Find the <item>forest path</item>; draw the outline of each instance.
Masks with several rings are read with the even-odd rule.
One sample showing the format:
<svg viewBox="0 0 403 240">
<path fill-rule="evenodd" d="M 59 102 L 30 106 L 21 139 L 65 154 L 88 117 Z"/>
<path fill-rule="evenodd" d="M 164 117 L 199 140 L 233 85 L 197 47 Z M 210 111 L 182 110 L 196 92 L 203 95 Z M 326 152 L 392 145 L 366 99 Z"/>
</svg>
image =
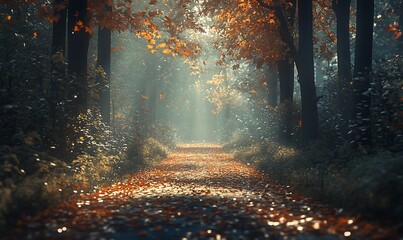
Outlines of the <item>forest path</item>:
<svg viewBox="0 0 403 240">
<path fill-rule="evenodd" d="M 220 146 L 203 144 L 179 145 L 176 152 L 153 168 L 136 174 L 126 181 L 102 189 L 98 192 L 49 210 L 34 218 L 20 223 L 19 227 L 12 231 L 13 238 L 18 239 L 31 237 L 31 239 L 218 239 L 283 239 L 288 236 L 288 239 L 338 239 L 347 236 L 363 239 L 390 236 L 379 227 L 339 214 L 335 211 L 316 204 L 306 198 L 293 194 L 286 188 L 273 183 L 264 175 L 233 158 L 221 150 Z"/>
</svg>

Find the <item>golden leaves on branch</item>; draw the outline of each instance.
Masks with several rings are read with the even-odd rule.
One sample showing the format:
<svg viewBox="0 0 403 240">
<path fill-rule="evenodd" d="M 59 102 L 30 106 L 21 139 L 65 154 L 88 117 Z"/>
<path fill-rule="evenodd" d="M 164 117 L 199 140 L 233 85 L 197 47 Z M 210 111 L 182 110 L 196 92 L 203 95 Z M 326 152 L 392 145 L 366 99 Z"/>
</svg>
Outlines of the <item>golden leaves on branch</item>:
<svg viewBox="0 0 403 240">
<path fill-rule="evenodd" d="M 138 37 L 143 38 L 147 41 L 146 48 L 150 53 L 157 53 L 160 49 L 162 54 L 178 56 L 190 57 L 200 52 L 200 46 L 194 43 L 190 43 L 183 33 L 190 29 L 200 31 L 204 29 L 197 23 L 196 18 L 190 9 L 191 4 L 191 0 L 185 0 L 177 2 L 164 0 L 153 0 L 143 1 L 137 0 L 135 4 L 131 1 L 121 0 L 109 1 L 88 0 L 88 9 L 91 19 L 87 22 L 81 19 L 76 24 L 73 29 L 74 32 L 84 31 L 92 35 L 94 27 L 101 27 L 120 32 L 125 31 L 133 31 Z M 61 20 L 59 12 L 67 9 L 67 1 L 57 4 L 53 1 L 41 2 L 37 0 L 27 0 L 23 1 L 15 0 L 1 0 L 2 3 L 12 6 L 19 7 L 34 4 L 38 4 L 38 15 L 42 18 L 51 23 Z M 6 17 L 7 22 L 12 20 L 12 16 L 10 15 Z M 178 14 L 178 12 L 186 12 L 186 14 Z M 171 9 L 175 9 L 175 11 L 167 11 Z"/>
<path fill-rule="evenodd" d="M 168 49 L 164 49 L 162 53 L 164 54 L 168 54 L 167 55 L 172 53 L 172 50 Z"/>
<path fill-rule="evenodd" d="M 182 40 L 175 37 L 172 37 L 162 42 L 158 43 L 157 41 L 159 37 L 154 38 L 149 32 L 141 31 L 135 34 L 145 39 L 148 41 L 147 49 L 151 54 L 157 53 L 160 49 L 162 54 L 176 56 L 188 57 L 199 53 L 201 49 L 197 44 L 186 42 Z"/>
<path fill-rule="evenodd" d="M 228 1 L 212 0 L 207 3 L 203 4 L 204 11 L 214 19 L 214 28 L 218 30 L 219 35 L 218 48 L 223 49 L 227 52 L 229 59 L 237 61 L 241 60 L 254 61 L 261 58 L 264 63 L 273 63 L 283 58 L 283 55 L 285 47 L 278 30 L 278 19 L 274 12 L 261 7 L 256 0 L 240 0 Z M 333 56 L 336 38 L 332 27 L 334 24 L 334 11 L 331 10 L 331 1 L 325 0 L 314 1 L 314 12 L 316 40 L 316 49 L 322 58 L 328 59 Z M 283 5 L 286 13 L 290 7 L 295 7 L 288 1 L 280 1 L 264 0 L 268 5 Z M 293 26 L 289 26 L 292 33 L 297 34 Z M 400 31 L 399 32 L 394 35 L 399 35 Z"/>
<path fill-rule="evenodd" d="M 209 3 L 215 7 L 207 6 L 206 11 L 215 19 L 213 29 L 218 29 L 219 39 L 217 42 L 218 48 L 222 49 L 226 52 L 228 59 L 237 61 L 242 60 L 252 61 L 257 58 L 263 59 L 267 62 L 277 60 L 278 53 L 281 49 L 279 46 L 281 42 L 277 29 L 277 21 L 274 14 L 261 7 L 256 1 L 248 0 L 224 1 L 213 0 Z M 222 61 L 218 60 L 216 64 L 220 65 Z"/>
</svg>

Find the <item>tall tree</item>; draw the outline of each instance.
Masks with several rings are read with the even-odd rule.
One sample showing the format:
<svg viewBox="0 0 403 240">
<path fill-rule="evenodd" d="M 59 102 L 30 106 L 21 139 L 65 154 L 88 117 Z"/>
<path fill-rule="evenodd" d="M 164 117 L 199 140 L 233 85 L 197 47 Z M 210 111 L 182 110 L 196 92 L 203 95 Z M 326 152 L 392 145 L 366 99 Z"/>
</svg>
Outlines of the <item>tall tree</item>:
<svg viewBox="0 0 403 240">
<path fill-rule="evenodd" d="M 292 134 L 292 127 L 293 123 L 292 112 L 293 103 L 294 87 L 294 63 L 292 55 L 289 47 L 284 47 L 283 55 L 283 59 L 277 62 L 277 68 L 279 73 L 280 89 L 280 102 L 284 107 L 281 126 L 280 135 L 280 139 L 286 142 L 291 142 Z M 290 2 L 291 6 L 287 12 L 288 28 L 293 29 L 295 20 L 296 10 L 296 0 L 291 0 Z"/>
<path fill-rule="evenodd" d="M 67 5 L 66 0 L 54 0 L 53 5 L 53 27 L 51 53 L 53 55 L 59 53 L 63 54 L 63 56 L 64 56 L 66 45 L 66 29 Z"/>
<path fill-rule="evenodd" d="M 351 0 L 332 0 L 332 4 L 337 20 L 337 51 L 338 73 L 338 98 L 339 108 L 342 108 L 344 117 L 349 117 L 348 110 L 345 103 L 348 103 L 350 98 L 349 93 L 349 87 L 351 79 L 351 62 L 350 39 L 350 28 L 349 24 L 350 20 L 350 10 Z"/>
<path fill-rule="evenodd" d="M 102 118 L 104 123 L 109 124 L 110 122 L 110 113 L 111 109 L 110 106 L 110 86 L 111 64 L 111 31 L 109 28 L 100 26 L 98 29 L 98 54 L 97 67 L 103 70 L 97 75 L 96 80 L 100 87 L 100 110 Z M 109 14 L 112 10 L 112 6 L 105 2 L 105 12 Z"/>
<path fill-rule="evenodd" d="M 398 50 L 401 55 L 403 52 L 403 13 L 403 2 L 399 0 L 390 0 L 390 3 L 394 10 L 399 15 L 398 26 L 399 26 L 398 30 L 399 35 L 397 35 L 397 38 L 399 42 L 398 46 Z"/>
<path fill-rule="evenodd" d="M 401 33 L 398 39 L 399 41 L 399 51 L 402 55 L 403 49 L 403 33 L 402 35 L 403 29 L 403 3 L 401 2 L 400 1 L 399 10 L 400 13 L 399 18 L 399 23 L 400 33 Z"/>
<path fill-rule="evenodd" d="M 73 81 L 72 86 L 69 86 L 68 99 L 73 102 L 74 108 L 73 115 L 77 114 L 78 112 L 86 109 L 87 101 L 87 61 L 88 54 L 90 33 L 91 31 L 88 25 L 89 21 L 87 10 L 87 0 L 69 0 L 68 13 L 68 73 L 73 76 Z"/>
<path fill-rule="evenodd" d="M 51 73 L 50 96 L 50 112 L 49 112 L 52 123 L 53 133 L 53 140 L 55 145 L 58 146 L 57 151 L 60 152 L 60 149 L 64 149 L 64 143 L 62 136 L 64 135 L 66 126 L 64 114 L 64 110 L 59 103 L 64 103 L 65 92 L 63 87 L 65 76 L 65 66 L 64 62 L 65 58 L 66 40 L 67 10 L 67 2 L 64 0 L 55 0 L 53 3 L 53 17 L 52 15 L 53 26 L 51 50 Z"/>
<path fill-rule="evenodd" d="M 319 126 L 316 91 L 314 75 L 314 64 L 313 41 L 313 23 L 312 0 L 299 0 L 298 3 L 299 36 L 299 55 L 301 63 L 301 67 L 303 70 L 302 75 L 300 72 L 300 78 L 302 113 L 302 129 L 305 140 L 312 140 L 317 138 L 319 133 Z"/>
<path fill-rule="evenodd" d="M 292 60 L 288 58 L 287 59 L 278 61 L 277 66 L 279 74 L 280 86 L 280 103 L 293 102 L 294 82 L 294 64 Z"/>
<path fill-rule="evenodd" d="M 371 82 L 372 60 L 373 35 L 374 13 L 374 0 L 357 0 L 357 12 L 355 56 L 354 76 L 353 83 L 354 107 L 352 119 L 353 119 L 355 128 L 354 135 L 354 145 L 370 146 L 372 144 L 371 123 L 371 97 L 368 92 Z"/>
<path fill-rule="evenodd" d="M 284 109 L 282 113 L 282 119 L 280 133 L 280 140 L 287 142 L 291 142 L 292 138 L 292 128 L 293 124 L 292 111 L 293 102 L 294 84 L 294 62 L 290 59 L 288 53 L 285 59 L 277 62 L 277 66 L 279 74 L 280 90 L 280 102 Z"/>
<path fill-rule="evenodd" d="M 264 66 L 265 79 L 266 78 L 268 83 L 268 85 L 267 83 L 268 93 L 268 102 L 269 106 L 273 107 L 273 108 L 277 107 L 278 103 L 278 93 L 277 95 L 278 89 L 278 83 L 279 79 L 278 74 L 274 72 L 272 68 L 269 66 Z"/>
<path fill-rule="evenodd" d="M 296 66 L 298 72 L 301 91 L 302 113 L 302 126 L 303 138 L 308 141 L 316 139 L 319 134 L 319 126 L 316 91 L 314 75 L 313 46 L 313 24 L 312 1 L 298 1 L 299 36 L 299 52 L 294 43 L 294 39 L 288 27 L 287 19 L 284 13 L 284 6 L 279 5 L 273 6 L 268 4 L 262 0 L 258 0 L 259 4 L 264 7 L 273 10 L 280 24 L 280 34 L 282 39 L 288 46 Z"/>
</svg>

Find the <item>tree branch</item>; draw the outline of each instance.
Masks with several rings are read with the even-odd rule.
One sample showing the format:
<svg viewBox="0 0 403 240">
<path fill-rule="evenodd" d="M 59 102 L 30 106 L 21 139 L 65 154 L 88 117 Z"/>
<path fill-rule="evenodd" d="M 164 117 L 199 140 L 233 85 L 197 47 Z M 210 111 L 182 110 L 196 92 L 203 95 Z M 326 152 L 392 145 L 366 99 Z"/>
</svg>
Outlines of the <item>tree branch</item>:
<svg viewBox="0 0 403 240">
<path fill-rule="evenodd" d="M 332 0 L 332 5 L 334 12 L 335 10 L 336 15 L 340 14 L 339 13 L 339 5 L 338 0 Z"/>
<path fill-rule="evenodd" d="M 272 6 L 268 4 L 263 0 L 257 0 L 260 6 L 261 6 L 268 9 L 273 10 L 276 16 L 279 21 L 280 35 L 282 40 L 288 47 L 290 49 L 291 55 L 295 63 L 299 75 L 304 71 L 301 67 L 301 62 L 299 56 L 299 54 L 294 42 L 294 38 L 291 33 L 288 27 L 287 19 L 286 18 L 283 11 L 283 7 L 279 5 L 273 6 Z"/>
</svg>

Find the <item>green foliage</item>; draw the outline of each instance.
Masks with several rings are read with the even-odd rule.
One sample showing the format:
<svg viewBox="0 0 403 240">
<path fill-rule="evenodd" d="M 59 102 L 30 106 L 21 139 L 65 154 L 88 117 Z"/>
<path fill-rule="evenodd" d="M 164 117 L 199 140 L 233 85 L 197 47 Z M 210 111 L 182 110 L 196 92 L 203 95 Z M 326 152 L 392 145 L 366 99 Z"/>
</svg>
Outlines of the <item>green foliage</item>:
<svg viewBox="0 0 403 240">
<path fill-rule="evenodd" d="M 33 131 L 25 133 L 19 132 L 10 138 L 7 145 L 0 145 L 0 192 L 2 196 L 0 200 L 0 228 L 5 227 L 19 218 L 22 213 L 30 215 L 49 207 L 111 183 L 119 181 L 127 175 L 151 165 L 167 157 L 169 148 L 153 138 L 135 137 L 129 132 L 125 133 L 120 131 L 112 132 L 111 127 L 101 122 L 101 116 L 88 110 L 85 114 L 80 114 L 73 129 L 78 139 L 71 139 L 72 143 L 71 151 L 81 151 L 81 153 L 70 162 L 62 161 L 43 152 L 43 141 L 39 134 Z M 155 128 L 156 136 L 166 136 L 168 128 Z M 171 139 L 164 139 L 165 142 L 172 144 Z M 126 142 L 132 142 L 128 147 Z"/>
<path fill-rule="evenodd" d="M 147 139 L 146 139 L 142 147 L 141 155 L 145 162 L 148 163 L 152 163 L 156 160 L 161 160 L 167 157 L 168 155 L 168 148 L 163 145 L 155 139 L 151 138 Z"/>
<path fill-rule="evenodd" d="M 117 168 L 122 167 L 122 161 L 121 156 L 109 156 L 101 153 L 93 156 L 86 154 L 79 155 L 77 158 L 72 161 L 73 171 L 72 179 L 76 184 L 81 185 L 92 187 L 97 186 L 101 186 L 112 182 L 117 179 L 118 173 Z"/>
<path fill-rule="evenodd" d="M 126 172 L 129 170 L 136 170 L 148 167 L 159 161 L 160 161 L 168 156 L 169 150 L 168 148 L 153 138 L 141 139 L 142 138 L 137 138 L 133 140 L 132 144 L 129 145 L 127 155 L 127 164 L 125 165 L 126 169 L 122 171 Z"/>
<path fill-rule="evenodd" d="M 397 55 L 386 60 L 378 61 L 374 70 L 373 77 L 374 81 L 372 87 L 369 91 L 372 97 L 372 106 L 371 106 L 373 121 L 373 130 L 376 144 L 393 150 L 394 151 L 403 151 L 403 81 L 402 83 L 403 75 L 402 69 L 403 61 L 403 56 Z"/>
<path fill-rule="evenodd" d="M 37 15 L 35 7 L 26 8 L 23 12 L 19 9 L 12 10 L 6 6 L 1 6 L 0 15 L 1 22 L 0 29 L 0 70 L 0 144 L 5 144 L 15 133 L 35 130 L 42 132 L 47 132 L 49 125 L 47 86 L 50 78 L 49 70 L 50 48 L 51 36 L 50 25 L 41 21 Z"/>
<path fill-rule="evenodd" d="M 78 125 L 73 128 L 77 137 L 74 142 L 72 150 L 76 152 L 81 151 L 81 154 L 76 157 L 72 162 L 73 170 L 74 173 L 72 177 L 78 184 L 84 184 L 88 186 L 98 186 L 107 184 L 119 179 L 123 178 L 125 174 L 130 174 L 138 170 L 151 165 L 153 162 L 161 160 L 167 157 L 168 153 L 168 146 L 173 146 L 173 142 L 171 128 L 153 125 L 143 130 L 145 134 L 139 135 L 132 135 L 132 132 L 112 131 L 111 127 L 103 123 L 100 115 L 88 110 L 86 114 L 81 114 L 76 121 Z M 171 138 L 166 137 L 171 135 Z"/>
<path fill-rule="evenodd" d="M 4 145 L 0 146 L 1 157 L 0 166 L 0 193 L 2 193 L 0 200 L 0 228 L 5 227 L 5 224 L 9 224 L 18 218 L 21 213 L 32 214 L 39 210 L 49 206 L 53 206 L 63 200 L 68 199 L 71 195 L 70 189 L 72 185 L 67 182 L 72 173 L 71 170 L 67 164 L 39 150 L 38 147 L 41 142 L 39 135 L 35 132 L 31 132 L 26 134 L 16 134 L 13 138 L 11 145 Z"/>
</svg>

